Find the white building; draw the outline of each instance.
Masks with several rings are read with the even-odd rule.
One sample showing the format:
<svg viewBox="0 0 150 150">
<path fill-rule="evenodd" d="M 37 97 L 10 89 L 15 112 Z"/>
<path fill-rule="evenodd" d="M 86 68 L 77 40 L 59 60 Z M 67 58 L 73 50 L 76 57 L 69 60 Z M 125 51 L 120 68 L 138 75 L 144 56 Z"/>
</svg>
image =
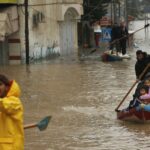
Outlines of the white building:
<svg viewBox="0 0 150 150">
<path fill-rule="evenodd" d="M 30 58 L 33 59 L 42 58 L 53 53 L 60 53 L 60 55 L 71 55 L 77 52 L 77 46 L 78 48 L 77 39 L 77 23 L 80 19 L 80 17 L 83 13 L 82 2 L 84 0 L 29 0 L 29 8 L 28 6 L 29 14 L 29 44 L 30 50 L 29 48 Z M 24 0 L 16 1 L 18 0 L 1 0 L 0 3 L 7 3 L 5 4 L 0 4 L 1 11 L 4 5 L 7 10 L 9 10 L 9 15 L 6 10 L 1 12 L 1 17 L 3 14 L 3 19 L 1 19 L 5 25 L 0 25 L 0 29 L 5 29 L 5 33 L 0 33 L 0 38 L 1 42 L 0 47 L 2 47 L 0 51 L 1 56 L 0 57 L 4 59 L 1 63 L 15 64 L 21 63 L 25 63 L 26 54 L 25 47 L 25 17 L 24 4 Z M 10 5 L 10 3 L 14 3 L 16 5 Z"/>
</svg>

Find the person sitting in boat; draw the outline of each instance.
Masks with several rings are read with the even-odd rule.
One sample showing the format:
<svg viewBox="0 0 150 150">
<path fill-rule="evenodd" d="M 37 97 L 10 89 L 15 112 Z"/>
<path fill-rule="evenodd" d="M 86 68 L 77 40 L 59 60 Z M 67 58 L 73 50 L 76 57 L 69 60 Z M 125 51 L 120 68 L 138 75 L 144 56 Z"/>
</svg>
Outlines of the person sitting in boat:
<svg viewBox="0 0 150 150">
<path fill-rule="evenodd" d="M 135 107 L 140 106 L 138 105 L 142 103 L 141 102 L 145 103 L 147 99 L 150 99 L 150 94 L 149 93 L 150 87 L 146 85 L 142 85 L 139 90 L 139 95 L 141 96 L 134 98 L 136 99 L 131 100 L 129 104 L 129 107 L 125 110 L 128 110 Z"/>
<path fill-rule="evenodd" d="M 148 80 L 147 78 L 144 82 L 144 86 L 145 85 L 149 87 L 148 93 L 145 94 L 140 96 L 140 99 L 144 101 L 146 100 L 146 103 L 150 102 L 149 98 L 150 100 L 150 77 Z M 148 100 L 149 100 L 149 101 L 148 102 Z"/>
<path fill-rule="evenodd" d="M 149 82 L 150 78 L 150 75 L 146 75 L 145 79 L 144 79 L 140 81 L 139 82 L 136 89 L 134 94 L 133 95 L 133 99 L 137 97 L 140 97 L 140 90 L 141 86 L 145 85 L 149 86 L 150 89 L 150 82 L 149 84 L 150 80 Z M 149 92 L 150 92 L 150 91 L 149 90 Z"/>
</svg>

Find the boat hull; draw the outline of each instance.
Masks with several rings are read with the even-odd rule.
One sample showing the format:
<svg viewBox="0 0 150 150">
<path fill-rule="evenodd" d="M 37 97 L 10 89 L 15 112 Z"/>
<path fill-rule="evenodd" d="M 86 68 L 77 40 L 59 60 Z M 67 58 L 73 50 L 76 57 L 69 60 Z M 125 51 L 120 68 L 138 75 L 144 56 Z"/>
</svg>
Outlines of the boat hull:
<svg viewBox="0 0 150 150">
<path fill-rule="evenodd" d="M 140 122 L 150 122 L 150 112 L 142 110 L 138 111 L 134 108 L 133 108 L 128 111 L 118 111 L 117 114 L 117 119 L 120 120 L 125 121 Z"/>
<path fill-rule="evenodd" d="M 109 61 L 122 61 L 124 59 L 130 59 L 130 56 L 128 55 L 117 55 L 117 53 L 113 53 L 112 55 L 111 51 L 107 51 L 105 52 L 101 55 L 102 61 L 106 62 Z"/>
<path fill-rule="evenodd" d="M 118 56 L 105 53 L 101 55 L 102 61 L 106 62 L 109 61 L 122 61 L 124 59 Z"/>
</svg>

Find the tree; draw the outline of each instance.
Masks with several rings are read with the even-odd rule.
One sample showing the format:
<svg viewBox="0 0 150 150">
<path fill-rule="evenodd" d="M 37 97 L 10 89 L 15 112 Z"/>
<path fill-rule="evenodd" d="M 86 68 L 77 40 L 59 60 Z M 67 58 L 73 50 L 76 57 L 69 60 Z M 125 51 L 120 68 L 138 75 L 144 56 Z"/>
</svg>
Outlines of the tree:
<svg viewBox="0 0 150 150">
<path fill-rule="evenodd" d="M 138 1 L 128 0 L 127 3 L 127 7 L 128 15 L 130 15 L 136 17 L 139 15 L 140 10 L 139 5 L 140 7 L 140 2 Z"/>
<path fill-rule="evenodd" d="M 83 0 L 83 4 L 84 14 L 82 17 L 82 20 L 86 20 L 92 22 L 102 19 L 100 18 L 105 15 L 106 13 L 107 15 L 107 10 L 108 4 L 112 1 L 110 0 Z"/>
</svg>

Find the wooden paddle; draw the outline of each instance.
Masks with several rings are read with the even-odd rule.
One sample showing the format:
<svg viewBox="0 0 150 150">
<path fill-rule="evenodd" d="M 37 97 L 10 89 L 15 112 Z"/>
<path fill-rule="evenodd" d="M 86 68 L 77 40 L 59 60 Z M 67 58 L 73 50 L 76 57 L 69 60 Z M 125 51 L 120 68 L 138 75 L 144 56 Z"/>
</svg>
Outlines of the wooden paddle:
<svg viewBox="0 0 150 150">
<path fill-rule="evenodd" d="M 119 107 L 120 107 L 130 93 L 134 87 L 138 82 L 140 79 L 141 81 L 141 79 L 147 70 L 150 66 L 150 62 L 145 68 L 141 74 L 140 73 L 139 79 L 134 82 L 134 83 L 127 93 L 123 98 L 122 100 L 116 108 L 115 111 L 118 112 Z"/>
<path fill-rule="evenodd" d="M 29 124 L 24 126 L 24 129 L 35 128 L 36 127 L 41 131 L 42 131 L 46 129 L 48 125 L 50 120 L 51 120 L 52 117 L 50 116 L 48 116 L 46 117 L 39 122 L 37 123 Z"/>
</svg>

